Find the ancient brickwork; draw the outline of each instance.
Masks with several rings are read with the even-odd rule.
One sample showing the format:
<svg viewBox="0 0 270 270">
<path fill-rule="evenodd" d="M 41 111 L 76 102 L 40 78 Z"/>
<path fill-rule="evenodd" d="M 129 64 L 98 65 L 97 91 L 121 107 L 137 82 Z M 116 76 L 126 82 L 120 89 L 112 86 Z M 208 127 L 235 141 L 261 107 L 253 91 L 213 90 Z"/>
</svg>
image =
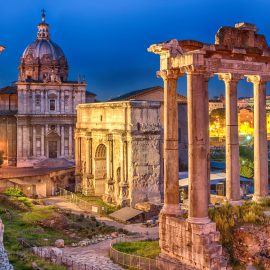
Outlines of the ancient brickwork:
<svg viewBox="0 0 270 270">
<path fill-rule="evenodd" d="M 182 219 L 162 214 L 160 216 L 160 246 L 162 249 L 162 257 L 166 258 L 166 255 L 173 258 L 181 261 L 182 265 L 192 269 L 210 269 L 208 270 L 227 269 L 222 263 L 221 257 L 222 253 L 222 247 L 219 242 L 220 233 L 216 231 L 216 227 L 215 223 L 209 223 L 205 225 L 188 223 L 185 219 Z"/>
</svg>

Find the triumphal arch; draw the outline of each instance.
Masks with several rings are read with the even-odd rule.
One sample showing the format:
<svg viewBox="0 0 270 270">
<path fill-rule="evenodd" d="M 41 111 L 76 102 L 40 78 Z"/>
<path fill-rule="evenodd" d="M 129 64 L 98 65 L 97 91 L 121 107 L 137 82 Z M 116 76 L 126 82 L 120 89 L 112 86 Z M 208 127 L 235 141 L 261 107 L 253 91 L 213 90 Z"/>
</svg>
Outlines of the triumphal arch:
<svg viewBox="0 0 270 270">
<path fill-rule="evenodd" d="M 254 200 L 259 200 L 268 195 L 268 179 L 266 117 L 265 101 L 266 95 L 266 83 L 270 78 L 270 51 L 264 35 L 258 34 L 255 24 L 240 23 L 232 27 L 221 27 L 216 34 L 214 44 L 207 44 L 193 40 L 172 40 L 150 46 L 149 51 L 160 55 L 160 70 L 158 74 L 164 81 L 165 96 L 164 109 L 164 206 L 160 216 L 160 236 L 161 256 L 175 260 L 189 268 L 196 269 L 226 269 L 222 259 L 222 247 L 218 244 L 219 236 L 215 224 L 211 222 L 208 216 L 209 188 L 208 171 L 209 149 L 208 118 L 208 80 L 216 73 L 225 84 L 226 98 L 226 196 L 228 201 L 233 204 L 237 204 L 240 200 L 239 153 L 237 113 L 237 85 L 239 81 L 244 79 L 253 84 L 254 94 L 254 180 Z M 181 210 L 179 206 L 178 162 L 178 149 L 177 108 L 176 99 L 178 78 L 187 74 L 188 124 L 189 156 L 189 207 L 187 219 L 181 218 Z"/>
</svg>

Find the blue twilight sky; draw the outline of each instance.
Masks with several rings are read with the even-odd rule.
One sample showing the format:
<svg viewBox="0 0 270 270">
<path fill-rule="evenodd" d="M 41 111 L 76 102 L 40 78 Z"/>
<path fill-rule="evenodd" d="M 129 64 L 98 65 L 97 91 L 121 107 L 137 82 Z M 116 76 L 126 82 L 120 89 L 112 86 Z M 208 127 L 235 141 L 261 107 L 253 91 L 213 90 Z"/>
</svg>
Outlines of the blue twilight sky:
<svg viewBox="0 0 270 270">
<path fill-rule="evenodd" d="M 88 90 L 95 92 L 100 100 L 107 99 L 129 91 L 140 89 L 156 85 L 162 85 L 161 79 L 156 78 L 155 72 L 159 69 L 159 56 L 147 52 L 147 48 L 150 44 L 174 38 L 181 39 L 193 39 L 210 43 L 214 42 L 214 35 L 220 26 L 231 26 L 239 22 L 244 21 L 256 24 L 261 33 L 265 34 L 270 45 L 270 0 L 233 0 L 94 0 L 0 0 L 0 43 L 7 47 L 6 51 L 0 56 L 0 87 L 5 86 L 17 79 L 17 69 L 20 57 L 25 47 L 36 38 L 37 25 L 40 21 L 42 7 L 46 9 L 46 20 L 50 25 L 51 38 L 62 48 L 68 60 L 70 67 L 69 79 L 77 79 L 79 73 L 85 75 L 88 83 Z M 223 83 L 214 78 L 209 83 L 210 96 L 224 93 Z M 242 81 L 239 86 L 239 96 L 245 96 L 252 95 L 252 86 Z M 179 80 L 179 92 L 185 95 L 186 89 L 185 77 Z"/>
</svg>

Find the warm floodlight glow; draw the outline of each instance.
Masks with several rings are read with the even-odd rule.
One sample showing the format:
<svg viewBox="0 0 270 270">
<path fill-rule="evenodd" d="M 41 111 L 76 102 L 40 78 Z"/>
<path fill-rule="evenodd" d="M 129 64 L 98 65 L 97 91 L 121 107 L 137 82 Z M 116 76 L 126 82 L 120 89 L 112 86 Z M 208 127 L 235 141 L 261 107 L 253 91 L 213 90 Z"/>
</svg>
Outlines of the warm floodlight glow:
<svg viewBox="0 0 270 270">
<path fill-rule="evenodd" d="M 0 53 L 1 53 L 5 50 L 5 46 L 0 45 Z"/>
</svg>

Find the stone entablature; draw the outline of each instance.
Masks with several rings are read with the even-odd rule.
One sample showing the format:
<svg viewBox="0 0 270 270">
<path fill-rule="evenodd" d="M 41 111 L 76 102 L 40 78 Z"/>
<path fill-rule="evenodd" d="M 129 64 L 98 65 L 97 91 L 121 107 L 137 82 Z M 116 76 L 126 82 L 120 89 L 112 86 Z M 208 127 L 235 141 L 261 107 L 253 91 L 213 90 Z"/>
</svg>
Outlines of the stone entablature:
<svg viewBox="0 0 270 270">
<path fill-rule="evenodd" d="M 91 194 L 102 195 L 105 200 L 121 205 L 130 205 L 134 206 L 137 202 L 148 201 L 159 203 L 161 202 L 162 192 L 161 153 L 162 129 L 160 121 L 160 102 L 138 101 L 123 101 L 121 102 L 112 102 L 88 104 L 82 104 L 77 107 L 77 119 L 75 139 L 76 141 L 76 169 L 81 179 L 81 189 L 84 194 Z M 79 189 L 79 182 L 77 186 Z"/>
</svg>

